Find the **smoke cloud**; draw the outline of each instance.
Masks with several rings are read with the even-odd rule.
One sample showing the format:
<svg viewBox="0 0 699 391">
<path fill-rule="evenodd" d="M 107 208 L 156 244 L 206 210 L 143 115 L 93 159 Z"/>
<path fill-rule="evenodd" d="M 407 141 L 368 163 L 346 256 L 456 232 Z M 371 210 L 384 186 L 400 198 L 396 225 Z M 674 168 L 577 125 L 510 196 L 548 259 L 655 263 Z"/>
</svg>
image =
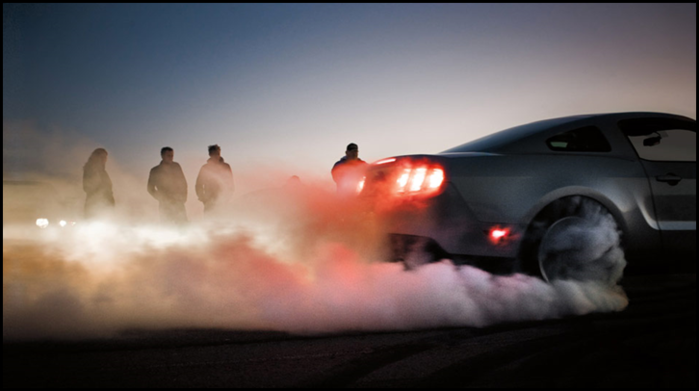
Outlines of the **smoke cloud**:
<svg viewBox="0 0 699 391">
<path fill-rule="evenodd" d="M 406 271 L 402 264 L 382 262 L 387 257 L 379 222 L 373 221 L 359 205 L 336 199 L 329 179 L 280 170 L 265 172 L 235 169 L 237 195 L 211 219 L 190 211 L 200 206 L 192 196 L 186 205 L 191 222 L 180 229 L 159 224 L 157 204 L 145 191 L 147 169 L 141 176 L 129 174 L 111 156 L 107 168 L 113 182 L 117 207 L 113 221 L 78 221 L 75 226 L 38 228 L 31 222 L 3 222 L 3 339 L 76 338 L 111 335 L 130 328 L 153 329 L 188 327 L 277 330 L 298 333 L 319 333 L 355 330 L 401 330 L 448 326 L 482 327 L 503 322 L 524 321 L 623 310 L 629 301 L 617 282 L 624 264 L 615 226 L 602 218 L 588 229 L 604 241 L 604 268 L 613 265 L 619 272 L 610 282 L 562 280 L 547 283 L 538 278 L 519 274 L 497 276 L 469 266 L 456 267 L 447 259 Z M 43 174 L 25 175 L 22 179 L 51 183 L 59 193 L 70 195 L 61 207 L 74 209 L 78 216 L 85 198 L 80 186 L 81 168 L 95 144 L 84 142 L 53 140 L 53 144 L 74 146 L 75 153 L 60 158 L 61 164 L 44 164 Z M 4 187 L 3 204 L 11 208 L 15 200 Z M 300 176 L 301 181 L 288 180 L 293 173 Z M 186 172 L 191 187 L 195 176 Z M 262 178 L 274 178 L 275 184 L 266 183 Z"/>
<path fill-rule="evenodd" d="M 282 188 L 241 198 L 217 220 L 196 222 L 179 229 L 154 224 L 126 223 L 122 221 L 81 222 L 66 229 L 36 229 L 32 237 L 10 226 L 3 230 L 3 338 L 75 338 L 106 335 L 128 328 L 204 327 L 278 330 L 299 333 L 315 333 L 354 330 L 399 330 L 446 326 L 485 326 L 503 322 L 545 319 L 625 309 L 628 301 L 620 286 L 601 282 L 557 281 L 550 283 L 527 275 L 496 276 L 469 266 L 456 267 L 447 259 L 406 272 L 400 263 L 384 263 L 380 236 L 351 204 L 343 204 L 324 190 L 310 187 L 292 195 Z"/>
</svg>

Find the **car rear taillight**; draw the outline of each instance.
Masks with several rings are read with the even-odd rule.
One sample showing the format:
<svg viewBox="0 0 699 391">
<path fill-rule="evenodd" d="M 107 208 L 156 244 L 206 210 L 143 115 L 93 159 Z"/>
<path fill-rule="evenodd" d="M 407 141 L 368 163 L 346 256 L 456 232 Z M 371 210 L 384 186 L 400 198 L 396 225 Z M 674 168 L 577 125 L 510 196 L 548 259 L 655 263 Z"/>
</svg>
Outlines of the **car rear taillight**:
<svg viewBox="0 0 699 391">
<path fill-rule="evenodd" d="M 415 163 L 404 161 L 402 167 L 398 170 L 398 174 L 395 180 L 394 192 L 401 195 L 415 195 L 422 194 L 426 195 L 438 192 L 444 183 L 445 177 L 443 168 L 433 163 L 425 162 L 417 162 Z"/>
<path fill-rule="evenodd" d="M 439 189 L 444 181 L 444 173 L 443 169 L 439 168 L 433 168 L 431 173 L 428 177 L 427 189 Z"/>
<path fill-rule="evenodd" d="M 442 165 L 427 157 L 392 157 L 380 160 L 372 164 L 368 171 L 364 182 L 360 183 L 357 190 L 365 196 L 381 196 L 408 197 L 435 196 L 443 190 L 446 179 L 445 170 Z"/>
<path fill-rule="evenodd" d="M 403 169 L 396 181 L 396 192 L 402 194 L 417 194 L 415 193 L 426 194 L 434 192 L 440 189 L 444 181 L 444 170 L 440 167 L 436 167 L 416 166 L 418 167 L 407 168 Z"/>
<path fill-rule="evenodd" d="M 357 194 L 361 193 L 364 187 L 366 179 L 366 177 L 363 177 L 358 184 L 357 187 L 356 192 L 357 190 Z"/>
<path fill-rule="evenodd" d="M 385 164 L 392 163 L 396 161 L 396 158 L 388 158 L 372 163 L 375 165 L 380 165 Z"/>
</svg>

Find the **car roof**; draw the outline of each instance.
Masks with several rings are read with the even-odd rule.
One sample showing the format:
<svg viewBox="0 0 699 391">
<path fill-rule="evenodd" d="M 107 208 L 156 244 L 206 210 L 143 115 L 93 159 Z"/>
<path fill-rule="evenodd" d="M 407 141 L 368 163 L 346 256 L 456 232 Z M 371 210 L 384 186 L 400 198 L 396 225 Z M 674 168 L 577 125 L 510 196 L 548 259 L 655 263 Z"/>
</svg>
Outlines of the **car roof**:
<svg viewBox="0 0 699 391">
<path fill-rule="evenodd" d="M 696 122 L 696 121 L 687 117 L 667 113 L 647 112 L 621 112 L 619 113 L 609 113 L 578 115 L 555 118 L 538 121 L 506 129 L 449 149 L 441 152 L 443 154 L 465 152 L 500 152 L 505 147 L 536 134 L 556 130 L 562 131 L 581 126 L 592 125 L 604 122 L 616 122 L 624 119 L 649 117 L 660 118 L 658 117 L 677 119 Z"/>
</svg>

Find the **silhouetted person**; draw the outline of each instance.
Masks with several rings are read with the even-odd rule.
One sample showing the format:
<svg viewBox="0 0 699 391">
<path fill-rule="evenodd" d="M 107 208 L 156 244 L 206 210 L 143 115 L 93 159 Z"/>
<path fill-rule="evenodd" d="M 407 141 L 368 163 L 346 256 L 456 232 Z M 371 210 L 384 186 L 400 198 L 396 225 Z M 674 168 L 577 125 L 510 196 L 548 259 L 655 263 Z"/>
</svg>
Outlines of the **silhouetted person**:
<svg viewBox="0 0 699 391">
<path fill-rule="evenodd" d="M 180 165 L 173 161 L 174 157 L 174 150 L 169 147 L 162 147 L 161 152 L 162 160 L 158 166 L 153 167 L 150 171 L 147 187 L 148 192 L 159 202 L 159 209 L 161 220 L 165 222 L 177 224 L 185 224 L 188 220 L 186 215 L 185 204 L 187 197 L 187 183 Z"/>
<path fill-rule="evenodd" d="M 208 147 L 210 157 L 206 164 L 202 166 L 198 175 L 195 188 L 198 199 L 204 204 L 204 212 L 209 212 L 219 205 L 227 200 L 233 194 L 234 188 L 233 174 L 230 165 L 224 162 L 224 160 L 221 156 L 221 148 L 217 145 L 212 145 Z"/>
<path fill-rule="evenodd" d="M 346 149 L 345 156 L 335 163 L 331 171 L 332 176 L 337 186 L 337 192 L 339 195 L 346 196 L 357 195 L 358 186 L 365 174 L 368 164 L 358 157 L 358 146 L 354 143 L 350 143 Z"/>
<path fill-rule="evenodd" d="M 111 179 L 106 171 L 106 165 L 108 154 L 104 148 L 97 148 L 92 153 L 83 168 L 83 188 L 86 194 L 85 211 L 85 217 L 89 219 L 99 216 L 105 212 L 113 210 L 115 203 L 113 195 Z"/>
</svg>

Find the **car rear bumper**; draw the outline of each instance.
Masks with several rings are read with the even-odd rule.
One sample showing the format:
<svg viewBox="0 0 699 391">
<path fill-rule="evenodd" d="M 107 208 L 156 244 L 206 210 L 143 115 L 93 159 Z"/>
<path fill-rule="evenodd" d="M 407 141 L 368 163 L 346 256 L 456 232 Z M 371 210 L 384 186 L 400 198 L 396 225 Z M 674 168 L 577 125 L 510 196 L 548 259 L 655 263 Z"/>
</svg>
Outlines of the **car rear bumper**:
<svg viewBox="0 0 699 391">
<path fill-rule="evenodd" d="M 425 199 L 406 199 L 391 205 L 380 209 L 371 207 L 378 204 L 370 198 L 364 199 L 368 204 L 370 209 L 385 233 L 394 235 L 415 236 L 432 239 L 448 254 L 463 256 L 492 257 L 501 258 L 514 258 L 519 248 L 519 240 L 522 231 L 520 227 L 492 222 L 480 222 L 453 185 L 447 184 L 444 191 L 436 197 Z M 504 238 L 495 240 L 490 236 L 491 230 L 498 227 L 508 230 L 509 234 Z"/>
</svg>

